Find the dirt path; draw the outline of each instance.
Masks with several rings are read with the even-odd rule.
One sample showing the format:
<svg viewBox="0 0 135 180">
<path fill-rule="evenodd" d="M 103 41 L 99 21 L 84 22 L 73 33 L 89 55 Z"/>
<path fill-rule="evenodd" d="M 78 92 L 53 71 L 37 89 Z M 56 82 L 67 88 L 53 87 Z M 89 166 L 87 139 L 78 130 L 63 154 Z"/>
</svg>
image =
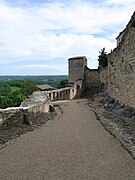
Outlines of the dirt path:
<svg viewBox="0 0 135 180">
<path fill-rule="evenodd" d="M 72 101 L 67 103 L 63 103 L 62 107 L 64 114 L 60 117 L 53 121 L 48 123 L 40 128 L 32 132 L 23 135 L 19 138 L 13 141 L 4 148 L 0 150 L 0 180 L 135 180 L 135 162 L 130 156 L 122 147 L 119 142 L 114 139 L 101 125 L 97 120 L 93 112 L 81 106 L 75 101 Z"/>
</svg>

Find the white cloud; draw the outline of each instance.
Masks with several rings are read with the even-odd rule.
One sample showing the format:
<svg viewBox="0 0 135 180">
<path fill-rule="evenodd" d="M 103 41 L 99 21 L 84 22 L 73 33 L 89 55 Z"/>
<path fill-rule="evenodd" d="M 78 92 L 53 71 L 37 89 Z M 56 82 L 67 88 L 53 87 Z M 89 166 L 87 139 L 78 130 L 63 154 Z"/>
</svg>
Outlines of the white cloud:
<svg viewBox="0 0 135 180">
<path fill-rule="evenodd" d="M 135 0 L 119 0 L 118 2 L 115 0 L 105 0 L 101 3 L 95 4 L 89 1 L 80 1 L 70 1 L 65 4 L 61 1 L 61 2 L 56 1 L 51 3 L 45 3 L 41 5 L 39 4 L 31 6 L 27 6 L 23 7 L 19 5 L 16 6 L 6 3 L 6 1 L 0 1 L 0 64 L 6 61 L 13 64 L 17 61 L 18 62 L 23 60 L 25 65 L 27 61 L 40 60 L 44 61 L 50 59 L 61 58 L 66 59 L 72 56 L 81 55 L 85 55 L 90 58 L 92 68 L 97 66 L 97 61 L 98 51 L 105 46 L 108 52 L 115 47 L 115 41 L 114 36 L 118 34 L 125 26 L 128 22 L 135 8 Z M 26 5 L 29 1 L 25 1 Z M 37 68 L 41 68 L 39 65 Z M 21 4 L 24 3 L 22 0 Z M 109 5 L 114 4 L 111 6 Z"/>
<path fill-rule="evenodd" d="M 51 75 L 55 74 L 56 75 L 60 75 L 67 74 L 67 65 L 60 65 L 62 64 L 57 65 L 53 65 L 39 64 L 27 64 L 29 65 L 25 65 L 13 66 L 1 68 L 1 75 L 7 75 L 5 74 L 12 75 L 16 75 L 14 74 L 23 75 L 39 75 L 37 74 L 41 75 L 45 75 L 46 74 Z M 38 68 L 41 71 L 37 71 Z M 8 74 L 7 72 L 8 70 Z"/>
<path fill-rule="evenodd" d="M 116 4 L 114 5 L 118 4 L 121 5 L 125 5 L 125 3 L 126 3 L 128 7 L 131 3 L 132 6 L 134 2 L 135 4 L 135 0 L 107 0 L 105 1 L 109 3 L 107 4 Z"/>
</svg>

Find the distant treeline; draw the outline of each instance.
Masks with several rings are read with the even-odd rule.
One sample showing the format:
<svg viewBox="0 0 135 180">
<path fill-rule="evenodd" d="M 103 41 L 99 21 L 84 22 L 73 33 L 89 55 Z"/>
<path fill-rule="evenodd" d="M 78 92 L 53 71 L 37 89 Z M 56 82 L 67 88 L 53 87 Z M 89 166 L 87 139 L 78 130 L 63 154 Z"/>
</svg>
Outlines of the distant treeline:
<svg viewBox="0 0 135 180">
<path fill-rule="evenodd" d="M 66 79 L 68 79 L 68 76 L 66 75 L 47 75 L 43 76 L 44 75 L 40 76 L 0 76 L 0 81 L 15 80 L 19 80 L 32 81 L 36 84 L 38 85 L 42 84 L 46 84 L 50 85 L 54 87 L 58 87 L 60 81 Z"/>
</svg>

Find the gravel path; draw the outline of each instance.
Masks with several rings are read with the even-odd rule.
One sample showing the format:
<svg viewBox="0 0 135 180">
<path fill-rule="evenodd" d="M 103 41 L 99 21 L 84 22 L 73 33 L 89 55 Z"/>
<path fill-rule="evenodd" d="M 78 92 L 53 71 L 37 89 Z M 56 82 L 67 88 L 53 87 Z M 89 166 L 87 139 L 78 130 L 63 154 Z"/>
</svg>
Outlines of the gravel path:
<svg viewBox="0 0 135 180">
<path fill-rule="evenodd" d="M 63 113 L 58 119 L 58 117 L 53 121 L 48 121 L 48 123 L 37 129 L 33 131 L 23 135 L 13 141 L 4 148 L 0 150 L 0 179 L 3 180 L 135 180 L 135 161 L 131 157 L 126 150 L 124 150 L 118 141 L 113 138 L 102 126 L 99 121 L 97 121 L 94 113 L 89 109 L 85 108 L 80 105 L 75 101 L 70 102 L 64 103 L 61 105 Z"/>
</svg>

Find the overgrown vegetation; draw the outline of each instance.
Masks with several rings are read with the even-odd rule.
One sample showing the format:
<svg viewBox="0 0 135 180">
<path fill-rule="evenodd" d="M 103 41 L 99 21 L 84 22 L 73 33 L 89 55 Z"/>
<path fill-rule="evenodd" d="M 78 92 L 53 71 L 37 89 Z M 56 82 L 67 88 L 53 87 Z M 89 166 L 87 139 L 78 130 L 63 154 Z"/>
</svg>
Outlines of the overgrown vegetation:
<svg viewBox="0 0 135 180">
<path fill-rule="evenodd" d="M 100 49 L 102 50 L 98 52 L 100 53 L 98 57 L 99 65 L 99 69 L 103 68 L 104 67 L 108 66 L 107 52 L 106 54 L 105 49 L 105 48 L 102 49 Z"/>
</svg>

